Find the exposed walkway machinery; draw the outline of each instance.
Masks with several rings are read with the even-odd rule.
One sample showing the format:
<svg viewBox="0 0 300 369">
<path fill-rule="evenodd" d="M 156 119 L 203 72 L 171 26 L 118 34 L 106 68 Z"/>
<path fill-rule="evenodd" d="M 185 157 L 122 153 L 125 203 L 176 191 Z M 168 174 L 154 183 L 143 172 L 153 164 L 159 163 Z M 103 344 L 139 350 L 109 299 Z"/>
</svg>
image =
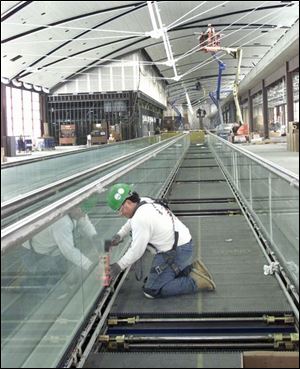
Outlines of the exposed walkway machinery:
<svg viewBox="0 0 300 369">
<path fill-rule="evenodd" d="M 9 345 L 14 342 L 14 359 L 23 356 L 27 366 L 40 359 L 45 361 L 45 344 L 53 350 L 61 347 L 66 337 L 77 328 L 77 332 L 58 361 L 58 367 L 241 367 L 241 354 L 245 351 L 261 350 L 298 352 L 299 290 L 299 280 L 294 271 L 299 266 L 293 228 L 299 212 L 297 208 L 298 181 L 283 173 L 279 176 L 258 160 L 249 162 L 249 158 L 233 145 L 219 138 L 209 134 L 205 143 L 188 146 L 186 135 L 155 144 L 139 156 L 120 163 L 116 170 L 110 169 L 93 182 L 74 190 L 63 198 L 30 216 L 2 230 L 2 251 L 4 255 L 18 242 L 22 242 L 38 228 L 53 220 L 95 192 L 102 193 L 114 181 L 135 183 L 140 193 L 158 197 L 167 197 L 172 210 L 191 230 L 195 247 L 195 257 L 202 258 L 213 275 L 217 286 L 216 291 L 161 299 L 148 300 L 142 294 L 142 282 L 137 281 L 133 272 L 128 270 L 121 273 L 110 286 L 99 290 L 92 273 L 83 280 L 83 289 L 76 291 L 69 303 L 65 304 L 56 321 L 48 323 L 43 319 L 44 334 L 33 351 L 28 354 L 22 340 L 35 337 L 32 333 L 45 309 L 60 310 L 60 300 L 56 300 L 56 306 L 40 300 L 37 312 L 30 312 L 22 324 L 11 318 L 11 312 L 17 310 L 13 301 L 23 301 L 18 294 L 13 300 L 4 287 L 3 292 L 9 304 L 5 315 L 3 357 L 12 351 Z M 111 215 L 105 205 L 103 196 L 99 206 L 94 211 L 94 223 L 99 222 L 99 235 L 108 238 L 123 221 Z M 84 306 L 100 290 L 95 303 L 86 308 L 86 319 L 80 322 L 71 312 L 83 302 L 79 299 L 85 294 Z M 143 270 L 146 276 L 152 258 L 146 253 Z M 50 293 L 55 297 L 56 289 Z M 34 302 L 33 295 L 27 295 Z M 37 356 L 31 357 L 36 352 Z"/>
</svg>

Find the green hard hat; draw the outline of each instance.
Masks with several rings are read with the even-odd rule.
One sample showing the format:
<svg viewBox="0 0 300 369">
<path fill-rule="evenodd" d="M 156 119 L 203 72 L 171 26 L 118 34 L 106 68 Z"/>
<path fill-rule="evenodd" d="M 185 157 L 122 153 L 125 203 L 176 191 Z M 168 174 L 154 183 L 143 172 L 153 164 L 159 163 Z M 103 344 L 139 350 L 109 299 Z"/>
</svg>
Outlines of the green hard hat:
<svg viewBox="0 0 300 369">
<path fill-rule="evenodd" d="M 123 183 L 119 183 L 121 184 L 116 184 L 111 187 L 108 193 L 107 198 L 107 203 L 109 207 L 113 210 L 119 210 L 126 199 L 131 196 L 132 191 L 133 187 L 134 186 Z"/>
<path fill-rule="evenodd" d="M 94 194 L 92 195 L 80 204 L 80 209 L 86 213 L 90 211 L 91 209 L 95 207 L 98 201 L 98 194 Z"/>
</svg>

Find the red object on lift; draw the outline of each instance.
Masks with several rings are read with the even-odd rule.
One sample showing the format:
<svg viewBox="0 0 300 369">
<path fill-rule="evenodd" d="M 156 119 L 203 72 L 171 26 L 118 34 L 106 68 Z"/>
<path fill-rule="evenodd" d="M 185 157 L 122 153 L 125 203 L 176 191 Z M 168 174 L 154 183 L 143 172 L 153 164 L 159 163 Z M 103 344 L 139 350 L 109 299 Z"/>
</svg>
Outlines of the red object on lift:
<svg viewBox="0 0 300 369">
<path fill-rule="evenodd" d="M 200 44 L 200 48 L 199 50 L 207 52 L 216 52 L 220 50 L 220 33 L 216 33 L 214 27 L 212 27 L 209 23 L 207 31 L 200 34 L 199 40 Z"/>
<path fill-rule="evenodd" d="M 249 134 L 249 125 L 246 123 L 245 123 L 241 125 L 237 131 L 237 135 L 243 135 L 248 136 Z"/>
</svg>

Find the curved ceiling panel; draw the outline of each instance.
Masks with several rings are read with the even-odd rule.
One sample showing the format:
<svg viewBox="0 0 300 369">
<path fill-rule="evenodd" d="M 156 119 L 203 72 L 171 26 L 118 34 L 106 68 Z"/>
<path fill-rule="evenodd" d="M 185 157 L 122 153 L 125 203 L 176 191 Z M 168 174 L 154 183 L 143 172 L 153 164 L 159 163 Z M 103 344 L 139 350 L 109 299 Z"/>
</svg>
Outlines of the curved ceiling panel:
<svg viewBox="0 0 300 369">
<path fill-rule="evenodd" d="M 169 85 L 170 96 L 176 97 L 181 88 L 191 88 L 191 96 L 196 95 L 192 88 L 198 79 L 205 92 L 214 89 L 218 73 L 218 65 L 212 54 L 199 51 L 199 34 L 207 30 L 208 24 L 212 24 L 216 31 L 221 34 L 221 46 L 227 48 L 243 48 L 243 55 L 240 78 L 243 79 L 251 71 L 298 20 L 299 12 L 299 1 L 253 1 L 247 2 L 225 1 L 159 1 L 155 2 L 135 1 L 31 1 L 23 2 L 1 1 L 2 52 L 2 76 L 11 79 L 15 79 L 52 89 L 71 78 L 111 59 L 117 59 L 130 52 L 144 49 Z M 229 88 L 234 81 L 237 61 L 225 52 L 219 52 L 218 56 L 226 66 L 223 76 L 223 87 Z M 166 61 L 171 57 L 174 61 L 174 66 Z M 169 41 L 169 49 L 165 46 Z"/>
</svg>

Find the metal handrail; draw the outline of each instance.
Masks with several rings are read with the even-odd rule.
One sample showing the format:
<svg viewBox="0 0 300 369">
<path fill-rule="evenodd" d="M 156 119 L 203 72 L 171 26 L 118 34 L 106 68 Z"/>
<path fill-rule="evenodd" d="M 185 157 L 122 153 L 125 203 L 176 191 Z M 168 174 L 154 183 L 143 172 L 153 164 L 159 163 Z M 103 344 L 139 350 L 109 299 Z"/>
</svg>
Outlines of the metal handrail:
<svg viewBox="0 0 300 369">
<path fill-rule="evenodd" d="M 93 182 L 67 196 L 40 210 L 13 224 L 8 226 L 1 231 L 1 253 L 3 253 L 10 247 L 17 243 L 21 243 L 38 232 L 43 227 L 50 224 L 67 213 L 72 208 L 77 205 L 96 192 L 100 193 L 104 191 L 106 186 L 110 184 L 120 177 L 143 163 L 178 141 L 186 137 L 188 134 L 181 134 L 183 135 L 177 136 L 149 153 L 146 154 L 140 158 L 136 159 L 131 162 Z"/>
<path fill-rule="evenodd" d="M 233 150 L 239 152 L 250 159 L 277 175 L 288 182 L 295 187 L 299 188 L 299 176 L 292 172 L 272 162 L 253 153 L 250 153 L 246 150 L 236 146 L 228 141 L 212 133 L 207 131 L 206 133 L 211 136 L 215 139 L 219 140 L 223 144 L 229 146 Z"/>
<path fill-rule="evenodd" d="M 90 168 L 79 173 L 74 174 L 70 176 L 51 183 L 29 192 L 8 200 L 1 203 L 1 219 L 8 213 L 19 211 L 28 206 L 28 204 L 42 196 L 44 196 L 53 193 L 54 191 L 61 190 L 68 186 L 75 181 L 79 181 L 81 178 L 85 178 L 89 175 L 95 175 L 97 171 L 100 171 L 106 169 L 116 163 L 127 160 L 131 157 L 135 156 L 148 150 L 161 145 L 161 141 L 154 144 L 138 150 L 134 152 L 121 156 L 108 162 L 103 163 L 97 166 Z M 172 138 L 172 137 L 165 140 L 164 142 L 169 142 Z M 22 208 L 18 210 L 18 206 Z"/>
<path fill-rule="evenodd" d="M 55 159 L 59 157 L 62 157 L 72 155 L 80 154 L 84 152 L 93 151 L 104 149 L 111 147 L 115 145 L 122 145 L 130 143 L 145 140 L 150 137 L 157 137 L 155 136 L 149 136 L 145 137 L 141 137 L 133 139 L 112 143 L 108 145 L 94 146 L 87 148 L 88 147 L 83 147 L 76 150 L 72 150 L 67 152 L 62 152 L 44 156 L 41 157 L 31 158 L 24 160 L 15 162 L 5 163 L 1 163 L 1 170 L 4 170 L 12 167 L 29 164 L 36 162 L 47 160 Z"/>
</svg>

